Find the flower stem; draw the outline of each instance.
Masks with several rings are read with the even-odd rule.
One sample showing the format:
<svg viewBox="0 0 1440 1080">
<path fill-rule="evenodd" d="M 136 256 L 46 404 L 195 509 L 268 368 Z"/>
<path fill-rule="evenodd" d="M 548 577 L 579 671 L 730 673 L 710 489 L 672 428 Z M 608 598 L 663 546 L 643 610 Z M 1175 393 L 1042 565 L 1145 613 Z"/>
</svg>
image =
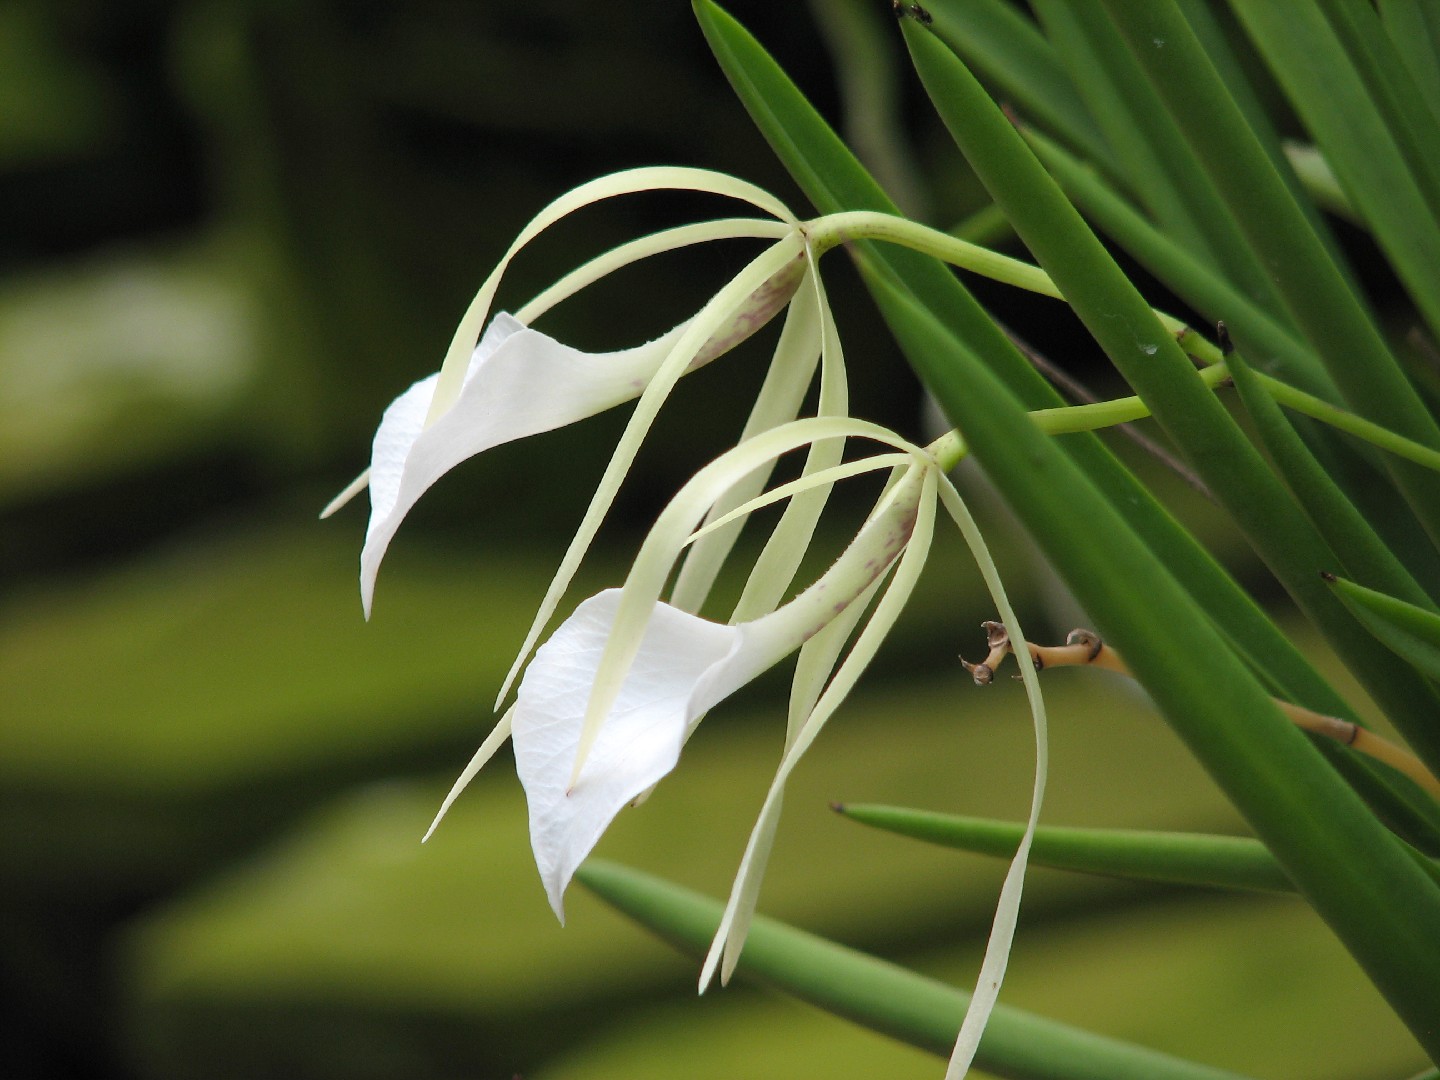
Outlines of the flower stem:
<svg viewBox="0 0 1440 1080">
<path fill-rule="evenodd" d="M 1065 299 L 1051 277 L 1037 266 L 999 253 L 896 215 L 870 211 L 849 211 L 825 216 L 806 223 L 805 227 L 817 257 L 834 246 L 851 241 L 870 240 L 892 243 L 936 257 L 947 263 L 997 281 L 1057 299 Z M 1157 315 L 1168 330 L 1178 336 L 1188 328 L 1183 321 L 1158 311 Z"/>
<path fill-rule="evenodd" d="M 930 255 L 959 268 L 1045 296 L 1064 299 L 1051 277 L 1038 267 L 896 215 L 869 211 L 852 211 L 822 216 L 804 224 L 816 257 L 845 242 L 871 240 L 894 243 Z M 1440 470 L 1440 451 L 1405 437 L 1273 377 L 1256 373 L 1279 403 L 1368 442 L 1388 452 L 1431 469 Z M 1158 310 L 1154 312 L 1166 328 L 1175 334 L 1183 350 L 1209 369 L 1223 362 L 1223 350 L 1180 320 Z M 1125 421 L 1116 420 L 1093 424 L 1098 427 Z M 1090 426 L 1062 430 L 1091 430 Z"/>
<path fill-rule="evenodd" d="M 1067 434 L 1096 430 L 1130 422 L 1150 416 L 1150 410 L 1137 395 L 1104 401 L 1031 411 L 1029 415 L 1041 430 L 1049 434 Z M 926 449 L 946 472 L 955 468 L 968 452 L 968 447 L 958 430 L 951 430 L 930 443 Z M 1198 375 L 1208 387 L 1215 388 L 1230 378 L 1228 370 L 1222 361 L 1204 369 Z"/>
</svg>

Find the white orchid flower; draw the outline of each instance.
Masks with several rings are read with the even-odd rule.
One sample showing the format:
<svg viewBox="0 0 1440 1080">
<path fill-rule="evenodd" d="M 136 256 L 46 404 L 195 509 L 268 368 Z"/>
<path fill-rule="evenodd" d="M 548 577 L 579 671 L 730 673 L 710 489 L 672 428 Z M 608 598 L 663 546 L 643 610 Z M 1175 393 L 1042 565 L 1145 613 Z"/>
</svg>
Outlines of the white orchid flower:
<svg viewBox="0 0 1440 1080">
<path fill-rule="evenodd" d="M 694 533 L 704 516 L 738 481 L 785 452 L 854 435 L 894 442 L 886 429 L 844 418 L 814 418 L 785 424 L 747 440 L 698 473 L 674 498 L 648 535 L 623 589 L 610 589 L 583 602 L 536 653 L 521 679 L 515 702 L 447 798 L 440 815 L 509 732 L 514 738 L 517 768 L 529 802 L 532 844 L 551 905 L 563 921 L 563 894 L 573 874 L 613 818 L 672 769 L 689 734 L 710 708 L 811 640 L 833 645 L 822 633 L 838 620 L 853 628 L 856 602 L 867 597 L 909 544 L 928 494 L 933 496 L 932 463 L 920 452 L 883 455 L 823 470 L 749 501 Z M 716 623 L 658 599 L 677 556 L 692 542 L 771 502 L 800 495 L 848 476 L 880 469 L 899 471 L 874 512 L 830 570 L 789 602 L 776 606 L 793 574 L 793 566 L 779 572 L 783 579 L 766 583 L 770 610 L 743 621 Z"/>
<path fill-rule="evenodd" d="M 371 466 L 321 512 L 327 518 L 369 485 L 372 510 L 361 561 L 361 600 L 368 619 L 380 563 L 401 522 L 419 497 L 448 470 L 485 449 L 574 422 L 636 397 L 640 399 L 498 698 L 504 697 L 567 587 L 658 410 L 679 378 L 733 348 L 784 309 L 827 251 L 846 241 L 879 240 L 921 250 L 992 279 L 1058 297 L 1054 284 L 1038 268 L 892 215 L 854 210 L 802 222 L 779 200 L 745 181 L 707 170 L 653 166 L 623 171 L 582 185 L 553 201 L 525 227 L 481 287 L 458 326 L 439 372 L 414 384 L 386 410 L 374 442 Z M 571 349 L 529 327 L 535 318 L 608 273 L 646 257 L 708 240 L 749 237 L 771 242 L 692 318 L 644 346 L 591 355 Z M 661 189 L 704 191 L 748 202 L 771 217 L 722 219 L 673 228 L 618 246 L 567 275 L 512 316 L 502 312 L 487 324 L 501 278 L 516 254 L 544 230 L 580 208 L 619 195 Z M 819 323 L 814 312 L 799 312 L 796 332 L 784 335 L 744 435 L 794 418 L 811 376 Z M 704 595 L 735 534 L 718 533 L 688 560 L 677 602 L 691 610 Z M 842 371 L 823 376 L 818 415 L 846 413 Z M 763 488 L 764 475 L 750 479 L 748 494 Z M 817 491 L 807 505 L 822 506 L 826 495 Z M 737 488 L 733 501 L 742 502 L 748 489 Z"/>
<path fill-rule="evenodd" d="M 686 740 L 709 709 L 792 652 L 799 651 L 785 751 L 751 836 L 700 981 L 702 991 L 718 971 L 725 982 L 735 967 L 750 923 L 790 773 L 860 677 L 907 601 L 929 551 L 937 500 L 955 520 L 981 568 L 1002 619 L 1021 645 L 1024 639 L 977 527 L 945 474 L 964 449 L 953 434 L 924 450 L 875 425 L 837 417 L 795 421 L 749 439 L 700 472 L 676 496 L 649 534 L 623 589 L 606 591 L 581 603 L 536 654 L 523 675 L 517 698 L 455 785 L 435 821 L 507 737 L 514 739 L 517 770 L 527 794 L 534 857 L 552 907 L 563 923 L 563 896 L 571 877 L 617 815 L 674 769 Z M 847 477 L 879 469 L 892 469 L 891 482 L 862 528 L 827 572 L 785 604 L 775 604 L 790 582 L 794 567 L 747 591 L 771 597 L 758 614 L 724 623 L 706 619 L 658 599 L 673 562 L 686 545 L 773 501 L 796 498 Z M 900 451 L 823 469 L 747 502 L 691 532 L 734 482 L 785 451 L 851 437 L 880 441 Z M 1029 843 L 1029 832 L 1007 880 L 982 978 L 998 988 L 1011 941 Z M 1037 822 L 1046 774 L 1044 712 L 1033 670 L 1022 671 L 1031 700 L 1039 750 L 1030 829 Z M 841 651 L 887 575 L 891 580 L 843 662 L 836 667 Z M 981 995 L 967 1037 L 976 1041 L 993 1000 Z"/>
<path fill-rule="evenodd" d="M 1055 295 L 1054 287 L 1038 269 L 893 216 L 853 211 L 802 222 L 779 200 L 751 184 L 710 170 L 654 167 L 629 170 L 591 181 L 554 200 L 527 225 L 485 281 L 459 324 L 439 372 L 414 384 L 386 410 L 374 441 L 371 466 L 321 512 L 325 518 L 369 486 L 372 508 L 361 558 L 361 602 L 368 619 L 380 564 L 403 519 L 423 493 L 451 468 L 488 448 L 570 424 L 634 398 L 639 400 L 497 698 L 503 701 L 578 568 L 653 420 L 679 378 L 733 348 L 789 305 L 786 327 L 741 439 L 795 417 L 814 372 L 826 303 L 815 266 L 823 253 L 848 240 L 877 239 L 919 248 L 996 279 Z M 763 239 L 770 243 L 691 319 L 645 345 L 592 355 L 572 349 L 531 328 L 531 323 L 555 305 L 617 269 L 649 256 L 704 242 L 737 238 Z M 621 245 L 574 270 L 512 315 L 500 313 L 487 323 L 499 283 L 514 256 L 540 233 L 568 215 L 602 199 L 657 189 L 692 190 L 743 200 L 772 216 L 706 221 L 669 229 Z M 698 608 L 736 537 L 736 528 L 714 533 L 687 558 L 674 602 L 689 611 Z M 837 361 L 823 366 L 817 415 L 844 415 L 848 407 L 843 369 Z M 763 472 L 738 485 L 731 497 L 736 505 L 765 485 Z M 801 499 L 796 514 L 814 516 L 826 501 L 823 488 Z M 822 470 L 839 449 L 819 446 L 806 469 Z M 781 562 L 790 557 L 783 548 L 772 555 Z"/>
<path fill-rule="evenodd" d="M 552 906 L 561 916 L 563 893 L 574 871 L 618 812 L 672 770 L 690 733 L 712 707 L 815 637 L 870 589 L 909 544 L 926 487 L 927 465 L 919 463 L 896 482 L 832 569 L 790 601 L 754 619 L 727 624 L 706 619 L 659 600 L 659 591 L 680 549 L 720 495 L 761 458 L 813 442 L 818 437 L 870 434 L 869 426 L 838 419 L 797 421 L 751 439 L 697 475 L 677 496 L 652 531 L 623 590 L 609 590 L 583 602 L 533 658 L 521 682 L 511 718 L 517 768 L 529 802 L 532 846 Z M 900 467 L 906 455 L 887 455 L 814 475 L 805 483 L 829 483 L 854 471 Z"/>
<path fill-rule="evenodd" d="M 371 466 L 321 513 L 328 516 L 369 485 L 372 509 L 361 559 L 361 599 L 368 618 L 380 563 L 403 518 L 429 487 L 457 464 L 491 447 L 567 425 L 637 397 L 639 403 L 536 623 L 542 628 L 595 532 L 657 411 L 678 379 L 738 345 L 786 307 L 801 286 L 811 262 L 801 224 L 785 205 L 754 186 L 721 174 L 694 168 L 635 169 L 583 185 L 547 206 L 519 236 L 481 288 L 461 322 L 440 371 L 414 384 L 387 408 L 374 440 Z M 771 243 L 714 296 L 696 316 L 647 344 L 614 352 L 590 354 L 565 346 L 528 325 L 545 311 L 605 275 L 642 258 L 692 244 L 728 238 L 760 238 Z M 543 230 L 574 211 L 607 197 L 662 188 L 711 192 L 746 201 L 774 216 L 768 219 L 733 218 L 681 226 L 627 243 L 587 263 L 546 290 L 514 315 L 501 312 L 486 324 L 501 276 L 517 252 Z M 760 396 L 754 420 L 762 427 L 793 418 L 810 380 L 818 351 L 817 320 L 810 316 L 810 334 L 792 334 Z"/>
</svg>

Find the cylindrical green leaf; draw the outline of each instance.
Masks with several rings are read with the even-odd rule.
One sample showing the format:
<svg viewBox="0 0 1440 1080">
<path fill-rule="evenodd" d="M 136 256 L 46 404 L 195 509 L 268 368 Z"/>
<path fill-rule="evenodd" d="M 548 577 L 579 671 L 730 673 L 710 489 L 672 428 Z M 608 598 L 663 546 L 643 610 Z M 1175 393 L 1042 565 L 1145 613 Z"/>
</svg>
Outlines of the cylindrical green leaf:
<svg viewBox="0 0 1440 1080">
<path fill-rule="evenodd" d="M 1225 321 L 1236 341 L 1270 369 L 1329 400 L 1338 400 L 1340 394 L 1317 358 L 1288 328 L 1254 304 L 1222 275 L 1145 218 L 1105 184 L 1096 173 L 1046 137 L 1026 128 L 1021 129 L 1029 145 L 1077 206 L 1111 238 L 1197 311 L 1217 321 Z"/>
<path fill-rule="evenodd" d="M 1254 305 L 1284 320 L 1283 306 L 1253 251 L 1247 246 L 1234 219 L 1186 145 L 1104 12 L 1093 3 L 1076 4 L 1066 0 L 1033 0 L 1032 7 L 1110 142 L 1124 183 L 1140 197 L 1155 224 L 1210 268 L 1222 274 Z"/>
<path fill-rule="evenodd" d="M 752 924 L 736 974 L 763 982 L 872 1029 L 939 1055 L 949 1055 L 971 995 L 903 969 L 759 916 Z M 1234 1074 L 1080 1030 L 1000 1004 L 994 1010 L 981 1041 L 975 1064 L 991 1074 L 1016 1080 L 1240 1080 Z M 644 873 L 593 858 L 576 873 L 576 879 L 600 897 L 690 955 L 703 955 L 723 915 L 722 903 Z"/>
<path fill-rule="evenodd" d="M 1091 160 L 1114 169 L 1111 152 L 1054 49 L 1037 27 L 1006 0 L 933 0 L 927 6 L 935 33 L 972 62 L 976 69 L 1024 115 L 1043 124 L 1058 137 Z"/>
<path fill-rule="evenodd" d="M 1343 570 L 1390 591 L 1404 596 L 1409 602 L 1433 608 L 1428 596 L 1371 526 L 1315 459 L 1242 355 L 1233 354 L 1228 367 L 1242 401 L 1251 417 L 1261 444 L 1318 531 L 1322 534 L 1340 559 L 1334 570 Z"/>
<path fill-rule="evenodd" d="M 1333 578 L 1328 581 L 1339 597 L 1380 640 L 1431 678 L 1440 680 L 1440 616 L 1433 611 L 1341 578 Z M 1432 720 L 1440 728 L 1440 716 Z"/>
</svg>

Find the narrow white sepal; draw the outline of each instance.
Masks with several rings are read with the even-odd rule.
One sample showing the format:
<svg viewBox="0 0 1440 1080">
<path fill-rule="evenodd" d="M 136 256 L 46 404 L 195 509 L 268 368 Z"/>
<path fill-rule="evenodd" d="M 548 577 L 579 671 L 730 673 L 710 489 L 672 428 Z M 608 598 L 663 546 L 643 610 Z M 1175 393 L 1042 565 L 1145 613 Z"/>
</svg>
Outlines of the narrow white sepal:
<svg viewBox="0 0 1440 1080">
<path fill-rule="evenodd" d="M 850 651 L 788 744 L 750 837 L 717 931 L 701 971 L 700 987 L 702 994 L 718 968 L 725 983 L 739 960 L 758 898 L 760 883 L 777 824 L 784 788 L 792 771 L 863 673 L 902 611 L 925 564 L 932 538 L 937 470 L 925 464 L 912 467 L 904 479 L 883 496 L 867 527 L 913 512 L 905 540 L 895 534 L 899 558 L 891 581 Z M 865 548 L 859 536 L 841 559 Z M 890 559 L 898 553 L 894 548 L 885 548 Z"/>
<path fill-rule="evenodd" d="M 430 486 L 462 461 L 497 445 L 564 426 L 638 396 L 684 330 L 684 324 L 655 340 L 632 349 L 593 354 L 574 349 L 522 324 L 507 313 L 499 313 L 473 352 L 460 394 L 453 406 L 427 427 L 425 422 L 438 378 L 435 374 L 414 384 L 387 408 L 374 439 L 370 477 L 372 511 L 361 560 L 361 595 L 367 618 L 371 609 L 376 575 L 388 545 L 407 513 Z"/>
<path fill-rule="evenodd" d="M 732 622 L 753 619 L 777 606 L 789 587 L 809 546 L 819 519 L 828 502 L 831 488 L 825 483 L 790 501 L 756 561 L 732 615 Z M 817 416 L 843 416 L 849 413 L 849 390 L 841 344 L 821 275 L 811 272 L 808 289 L 820 318 L 821 374 Z M 811 445 L 803 471 L 804 476 L 818 473 L 842 460 L 844 447 L 840 441 Z M 814 257 L 807 244 L 807 254 Z"/>
<path fill-rule="evenodd" d="M 1024 833 L 1004 880 L 976 987 L 960 1029 L 947 1069 L 946 1080 L 960 1080 L 968 1073 L 1003 983 L 1016 929 L 1029 855 L 1042 807 L 1048 775 L 1048 723 L 1035 665 L 1022 662 L 1019 667 L 1031 711 L 1037 749 L 1031 807 Z M 960 530 L 975 559 L 998 610 L 1017 657 L 1029 656 L 1028 646 L 980 530 L 951 481 L 945 476 L 939 486 L 940 500 Z"/>
<path fill-rule="evenodd" d="M 802 281 L 788 311 L 765 378 L 738 442 L 796 418 L 820 355 L 819 323 L 812 290 Z M 733 519 L 726 527 L 712 532 L 687 552 L 671 591 L 670 602 L 684 611 L 699 611 L 743 527 L 744 519 Z M 774 463 L 757 469 L 741 479 L 712 506 L 706 518 L 707 525 L 760 492 L 768 481 Z M 815 273 L 812 267 L 805 276 Z"/>
<path fill-rule="evenodd" d="M 506 711 L 470 760 L 445 797 L 435 817 L 422 838 L 422 844 L 428 841 L 455 801 L 488 761 L 510 736 L 513 713 L 512 709 Z"/>
<path fill-rule="evenodd" d="M 370 471 L 368 467 L 339 493 L 323 508 L 318 516 L 322 520 L 327 519 L 350 502 L 355 497 L 369 485 Z"/>
</svg>

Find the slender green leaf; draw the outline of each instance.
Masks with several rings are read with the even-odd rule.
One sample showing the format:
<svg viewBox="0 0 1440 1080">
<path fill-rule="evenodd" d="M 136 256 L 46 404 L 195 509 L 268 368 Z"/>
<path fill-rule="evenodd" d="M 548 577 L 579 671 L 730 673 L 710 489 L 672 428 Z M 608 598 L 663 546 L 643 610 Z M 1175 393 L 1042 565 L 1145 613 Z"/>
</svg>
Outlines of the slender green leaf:
<svg viewBox="0 0 1440 1080">
<path fill-rule="evenodd" d="M 1324 0 L 1322 6 L 1339 42 L 1347 50 L 1368 91 L 1370 101 L 1384 121 L 1414 181 L 1428 204 L 1430 215 L 1427 224 L 1434 229 L 1440 210 L 1440 119 L 1429 108 L 1391 38 L 1386 33 L 1379 16 L 1372 6 Z"/>
<path fill-rule="evenodd" d="M 753 921 L 738 970 L 740 976 L 761 981 L 834 1013 L 938 1055 L 949 1054 L 971 995 L 904 969 L 759 916 Z M 1236 1080 L 1234 1074 L 1079 1030 L 1000 1004 L 994 1009 L 975 1058 L 977 1066 L 999 1077 L 1036 1080 Z M 703 955 L 722 917 L 723 904 L 645 873 L 593 858 L 576 873 L 576 879 L 607 902 L 692 956 Z"/>
<path fill-rule="evenodd" d="M 898 341 L 993 482 L 1159 706 L 1163 714 L 1423 1045 L 1440 1055 L 1440 1032 L 1432 1022 L 1440 1013 L 1440 891 L 1402 844 L 1384 829 L 1275 706 L 1153 554 L 1138 542 L 1088 480 L 1024 414 L 1020 405 L 990 373 L 986 364 L 891 281 L 875 278 L 870 284 Z"/>
<path fill-rule="evenodd" d="M 974 66 L 1020 113 L 1041 124 L 1088 159 L 1114 170 L 1110 148 L 1084 105 L 1059 56 L 1036 26 L 1003 0 L 934 0 L 925 7 L 932 14 L 934 31 Z"/>
<path fill-rule="evenodd" d="M 1429 0 L 1379 0 L 1378 9 L 1384 27 L 1411 76 L 1419 93 L 1436 121 L 1440 123 L 1440 10 Z"/>
<path fill-rule="evenodd" d="M 1239 353 L 1230 356 L 1229 369 L 1241 399 L 1249 413 L 1261 443 L 1312 522 L 1338 556 L 1337 568 L 1404 597 L 1411 603 L 1433 609 L 1433 603 L 1395 555 L 1309 451 L 1262 382 Z"/>
<path fill-rule="evenodd" d="M 1323 3 L 1279 6 L 1268 0 L 1235 0 L 1233 7 L 1280 81 L 1356 209 L 1361 213 L 1433 331 L 1440 329 L 1440 286 L 1434 271 L 1440 264 L 1440 226 L 1436 220 L 1436 205 L 1424 194 L 1437 133 L 1433 120 L 1423 129 L 1415 131 L 1406 102 L 1416 95 L 1406 73 L 1384 36 L 1369 5 Z M 1323 11 L 1328 8 L 1341 24 L 1332 30 Z"/>
<path fill-rule="evenodd" d="M 1294 893 L 1296 888 L 1263 844 L 1251 838 L 1152 831 L 1057 827 L 1038 827 L 1031 853 L 1031 862 L 1049 867 L 1110 876 L 1206 887 Z M 833 809 L 864 824 L 940 845 L 976 853 L 1011 857 L 1024 830 L 1021 824 L 888 806 L 836 804 Z M 1416 856 L 1417 865 L 1440 884 L 1440 862 Z M 1320 749 L 1339 746 L 1329 740 L 1319 740 Z M 1434 800 L 1416 788 L 1417 795 L 1434 807 Z"/>
<path fill-rule="evenodd" d="M 1427 445 L 1440 448 L 1440 429 L 1388 350 L 1361 297 L 1353 291 L 1251 130 L 1172 0 L 1102 0 L 1134 54 L 1267 267 L 1297 323 L 1356 412 Z M 1389 462 L 1389 469 L 1432 538 L 1440 538 L 1440 478 L 1405 462 Z M 1309 4 L 1275 6 L 1280 15 L 1309 11 Z"/>
<path fill-rule="evenodd" d="M 1269 82 L 1270 75 L 1227 9 L 1209 0 L 1176 0 L 1201 47 L 1273 168 L 1273 175 L 1289 190 L 1292 201 L 1343 273 L 1344 260 L 1319 211 L 1330 208 L 1313 201 L 1312 190 L 1294 166 L 1292 154 L 1271 116 L 1273 106 L 1265 103 L 1255 89 L 1255 82 L 1262 78 Z M 1289 126 L 1290 118 L 1286 113 L 1281 122 Z"/>
<path fill-rule="evenodd" d="M 1146 218 L 1105 185 L 1096 173 L 1039 132 L 1024 127 L 1020 129 L 1032 149 L 1059 183 L 1064 191 L 1098 226 L 1190 306 L 1215 321 L 1225 321 L 1236 341 L 1270 369 L 1285 373 L 1297 383 L 1332 401 L 1339 392 L 1313 352 L 1280 322 L 1252 302 L 1243 292 Z"/>
<path fill-rule="evenodd" d="M 1440 554 L 1377 460 L 1358 446 L 1346 446 L 1339 440 L 1319 437 L 1307 413 L 1305 417 L 1290 416 L 1324 469 L 1338 484 L 1431 597 L 1440 599 Z M 1266 387 L 1282 406 L 1290 407 L 1272 388 Z"/>
<path fill-rule="evenodd" d="M 1309 451 L 1267 391 L 1265 380 L 1258 378 L 1239 354 L 1234 354 L 1229 365 L 1238 390 L 1263 445 L 1310 518 L 1334 549 L 1344 570 L 1403 595 L 1408 601 L 1433 612 L 1434 603 L 1373 529 L 1370 522 L 1339 489 L 1323 465 Z M 1430 796 L 1382 772 L 1372 764 L 1322 740 L 1320 745 L 1377 813 L 1394 830 L 1428 855 L 1440 854 L 1440 808 Z M 1399 809 L 1392 800 L 1404 802 L 1409 811 Z"/>
<path fill-rule="evenodd" d="M 1286 319 L 1278 294 L 1221 198 L 1182 138 L 1134 59 L 1100 8 L 1093 4 L 1074 4 L 1064 0 L 1039 0 L 1032 5 L 1060 55 L 1070 65 L 1072 76 L 1114 149 L 1123 180 L 1148 208 L 1150 218 L 1194 257 L 1223 276 L 1273 318 Z"/>
<path fill-rule="evenodd" d="M 1259 59 L 1224 6 L 1205 0 L 1178 0 L 1178 5 L 1203 49 L 1230 92 L 1231 97 L 1278 167 L 1286 160 L 1282 141 L 1273 121 L 1270 108 L 1257 91 L 1255 83 L 1262 78 L 1268 78 Z"/>
<path fill-rule="evenodd" d="M 1331 402 L 1341 399 L 1337 388 L 1312 351 L 1159 229 L 1107 187 L 1095 172 L 1038 132 L 1022 127 L 1021 133 L 1065 191 L 1091 220 L 1187 303 L 1213 320 L 1224 321 L 1243 352 L 1263 370 L 1280 372 L 1292 382 Z M 1311 434 L 1312 447 L 1348 496 L 1403 557 L 1411 572 L 1440 588 L 1440 576 L 1433 572 L 1436 552 L 1398 494 L 1366 455 L 1334 442 L 1321 443 Z M 1344 414 L 1350 421 L 1359 420 L 1350 413 Z"/>
<path fill-rule="evenodd" d="M 1329 738 L 1317 735 L 1311 737 L 1313 744 L 1372 810 L 1383 824 L 1425 856 L 1440 858 L 1440 807 L 1432 797 L 1409 779 L 1367 756 L 1357 753 Z M 1440 870 L 1430 875 L 1436 877 Z"/>
<path fill-rule="evenodd" d="M 1152 119 L 1163 125 L 1170 122 L 1156 102 L 1144 100 L 1154 92 L 1143 85 L 1137 101 L 1133 84 L 1141 80 L 1138 66 L 1094 5 L 1075 5 L 1057 0 L 1036 0 L 1031 7 L 1069 74 L 1077 92 L 1103 132 L 1117 165 L 1120 179 L 1145 207 L 1149 216 L 1212 266 L 1219 260 L 1197 216 L 1197 208 L 1186 199 L 1176 182 L 1178 171 L 1190 163 L 1168 160 L 1158 149 L 1175 138 L 1151 128 Z"/>
<path fill-rule="evenodd" d="M 1433 687 L 1378 648 L 1323 586 L 1317 574 L 1336 558 L 1195 370 L 1178 345 L 981 86 L 948 47 L 907 19 L 904 33 L 922 81 L 941 116 L 977 174 L 1093 336 L 1300 607 L 1319 628 L 1341 658 L 1432 767 L 1440 770 L 1440 733 L 1431 729 L 1429 718 L 1440 711 L 1440 699 Z"/>
<path fill-rule="evenodd" d="M 1103 875 L 1218 888 L 1294 893 L 1294 885 L 1260 841 L 1241 837 L 1109 829 L 1050 827 L 1036 829 L 1030 860 L 1037 865 Z M 837 804 L 836 811 L 867 825 L 959 850 L 1005 857 L 1013 855 L 1024 829 L 1016 823 L 885 806 Z"/>
<path fill-rule="evenodd" d="M 1342 578 L 1326 579 L 1335 592 L 1365 626 L 1382 642 L 1400 656 L 1433 679 L 1440 679 L 1440 615 L 1434 611 Z M 1435 726 L 1440 727 L 1440 717 L 1436 717 Z"/>
</svg>

